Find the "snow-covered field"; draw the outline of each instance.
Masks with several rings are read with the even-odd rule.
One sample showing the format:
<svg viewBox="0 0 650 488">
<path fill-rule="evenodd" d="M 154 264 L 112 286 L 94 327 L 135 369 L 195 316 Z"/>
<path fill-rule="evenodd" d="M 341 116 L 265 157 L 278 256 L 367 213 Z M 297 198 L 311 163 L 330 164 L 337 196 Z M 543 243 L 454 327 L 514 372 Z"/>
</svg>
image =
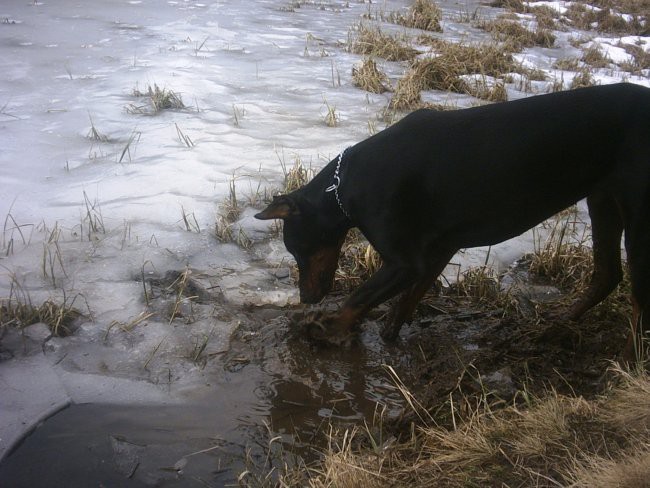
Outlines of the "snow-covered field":
<svg viewBox="0 0 650 488">
<path fill-rule="evenodd" d="M 317 170 L 342 149 L 386 125 L 382 116 L 391 94 L 369 94 L 352 85 L 350 68 L 362 58 L 345 50 L 350 29 L 367 13 L 399 11 L 411 2 L 392 0 L 374 4 L 353 1 L 225 0 L 92 0 L 4 0 L 0 5 L 0 188 L 0 298 L 73 304 L 84 316 L 72 337 L 51 338 L 44 325 L 2 328 L 0 338 L 0 459 L 34 423 L 69 404 L 94 403 L 130 405 L 229 405 L 219 355 L 228 348 L 229 335 L 242 319 L 241 315 L 216 313 L 208 300 L 183 315 L 193 320 L 164 320 L 147 314 L 142 278 L 160 278 L 170 271 L 186 272 L 232 311 L 248 303 L 281 305 L 298 302 L 297 291 L 283 270 L 289 257 L 279 239 L 267 240 L 268 223 L 254 221 L 250 207 L 237 225 L 254 244 L 251 249 L 217 240 L 214 233 L 219 207 L 235 185 L 240 204 L 282 184 L 282 163 L 291 168 L 296 158 Z M 546 71 L 549 81 L 531 83 L 531 92 L 519 92 L 514 83 L 506 87 L 511 99 L 546 91 L 561 76 L 567 88 L 575 74 L 551 67 L 556 59 L 581 54 L 570 42 L 575 32 L 557 32 L 556 48 L 528 48 L 516 57 L 526 65 Z M 462 21 L 463 14 L 478 9 L 487 17 L 501 12 L 475 3 L 442 1 L 443 38 L 454 40 L 488 39 L 488 34 Z M 581 48 L 597 45 L 619 65 L 629 56 L 620 43 L 650 48 L 650 38 L 610 37 L 592 33 Z M 490 250 L 490 258 L 498 268 L 506 266 L 534 245 L 532 232 Z M 180 95 L 185 107 L 152 113 L 146 97 L 136 95 L 156 86 Z M 626 80 L 650 86 L 647 69 L 632 77 L 612 65 L 593 72 L 598 83 Z M 424 99 L 463 106 L 478 102 L 466 96 L 430 91 Z M 487 249 L 464 252 L 454 260 L 464 266 L 483 263 Z M 393 83 L 403 74 L 406 65 L 379 61 Z M 234 417 L 256 407 L 253 393 L 245 406 L 222 408 L 223 415 Z M 330 107 L 339 115 L 337 127 L 329 127 L 324 121 Z M 199 364 L 192 356 L 198 344 L 206 344 L 198 353 L 209 361 Z M 562 10 L 570 2 L 540 2 Z M 388 32 L 405 32 L 404 28 L 385 23 Z M 195 420 L 200 425 L 210 425 L 208 418 Z M 253 380 L 239 388 L 256 388 Z"/>
</svg>

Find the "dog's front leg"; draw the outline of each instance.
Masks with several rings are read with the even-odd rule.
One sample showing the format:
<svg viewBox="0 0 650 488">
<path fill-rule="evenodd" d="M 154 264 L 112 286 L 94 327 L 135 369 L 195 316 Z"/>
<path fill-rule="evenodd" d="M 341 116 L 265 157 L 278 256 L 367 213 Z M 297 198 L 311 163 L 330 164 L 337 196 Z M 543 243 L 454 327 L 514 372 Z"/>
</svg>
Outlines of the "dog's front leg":
<svg viewBox="0 0 650 488">
<path fill-rule="evenodd" d="M 334 313 L 328 313 L 318 312 L 306 318 L 306 326 L 311 337 L 316 340 L 336 344 L 341 344 L 349 339 L 354 329 L 371 309 L 398 294 L 420 280 L 418 273 L 409 268 L 384 264 L 379 270 L 350 295 L 338 312 Z"/>
<path fill-rule="evenodd" d="M 417 306 L 424 295 L 432 286 L 438 277 L 455 253 L 455 251 L 448 251 L 446 252 L 441 252 L 433 262 L 425 278 L 417 282 L 404 292 L 400 299 L 395 303 L 381 332 L 382 337 L 386 340 L 392 341 L 396 339 L 403 324 L 410 322 Z"/>
</svg>

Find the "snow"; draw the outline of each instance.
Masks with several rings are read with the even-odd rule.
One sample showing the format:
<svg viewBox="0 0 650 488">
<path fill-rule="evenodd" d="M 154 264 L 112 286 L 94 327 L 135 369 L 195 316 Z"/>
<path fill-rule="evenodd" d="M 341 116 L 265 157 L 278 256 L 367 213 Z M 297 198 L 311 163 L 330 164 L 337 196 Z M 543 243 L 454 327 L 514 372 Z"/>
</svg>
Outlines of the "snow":
<svg viewBox="0 0 650 488">
<path fill-rule="evenodd" d="M 93 402 L 166 405 L 202 400 L 217 401 L 221 366 L 216 360 L 203 369 L 187 359 L 188 351 L 204 338 L 209 338 L 209 351 L 216 355 L 228 347 L 228 338 L 242 316 L 213 316 L 209 305 L 198 306 L 196 323 L 190 325 L 153 319 L 129 327 L 145 310 L 141 277 L 163 277 L 168 271 L 186 272 L 234 309 L 247 304 L 297 304 L 297 289 L 284 275 L 290 257 L 279 239 L 266 241 L 269 224 L 254 219 L 255 208 L 246 208 L 235 227 L 257 244 L 250 251 L 214 238 L 216 216 L 233 180 L 240 199 L 252 198 L 259 188 L 278 187 L 283 177 L 278 158 L 290 166 L 296 157 L 318 169 L 343 148 L 368 136 L 368 126 L 384 128 L 381 113 L 391 96 L 368 94 L 352 86 L 350 68 L 361 58 L 343 49 L 349 30 L 370 7 L 362 2 L 300 2 L 300 9 L 283 0 L 210 2 L 141 0 L 137 1 L 96 0 L 92 2 L 4 0 L 0 8 L 0 42 L 3 69 L 0 75 L 0 216 L 5 222 L 0 236 L 0 297 L 14 296 L 18 288 L 34 302 L 70 300 L 87 317 L 73 337 L 48 339 L 39 323 L 23 335 L 13 327 L 4 333 L 0 366 L 0 459 L 34 424 L 70 403 Z M 489 254 L 491 264 L 502 270 L 535 245 L 540 237 L 531 233 L 493 248 L 467 251 L 455 257 L 446 274 L 452 279 L 460 266 L 482 265 Z M 150 115 L 129 113 L 127 106 L 147 103 L 132 92 L 156 85 L 180 94 L 187 108 Z M 466 6 L 444 1 L 446 35 L 464 39 L 467 26 L 452 19 Z M 522 59 L 527 64 L 548 70 L 548 50 L 529 50 Z M 594 39 L 616 63 L 627 58 L 616 40 Z M 477 102 L 469 98 L 429 91 L 424 99 L 441 103 L 457 100 L 467 105 Z M 340 126 L 331 129 L 323 122 L 327 105 L 337 108 Z M 395 83 L 404 66 L 379 62 Z M 382 3 L 382 10 L 399 10 L 410 2 L 393 0 Z M 620 42 L 649 46 L 647 38 L 625 37 Z M 561 10 L 568 2 L 532 2 Z M 622 76 L 602 74 L 599 79 L 612 83 Z M 648 78 L 627 76 L 630 81 L 648 85 Z M 194 142 L 188 147 L 180 138 L 179 131 Z M 509 86 L 513 97 L 529 96 Z M 470 36 L 485 35 L 470 27 Z M 93 126 L 100 137 L 90 138 Z M 571 49 L 567 41 L 558 52 Z"/>
</svg>

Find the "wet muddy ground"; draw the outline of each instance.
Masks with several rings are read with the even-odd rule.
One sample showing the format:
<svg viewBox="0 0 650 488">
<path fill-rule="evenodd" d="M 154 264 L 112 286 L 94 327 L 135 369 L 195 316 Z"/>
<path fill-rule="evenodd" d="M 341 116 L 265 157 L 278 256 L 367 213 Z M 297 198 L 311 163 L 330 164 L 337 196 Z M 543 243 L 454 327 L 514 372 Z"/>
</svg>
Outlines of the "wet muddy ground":
<svg viewBox="0 0 650 488">
<path fill-rule="evenodd" d="M 603 391 L 607 369 L 624 344 L 627 329 L 624 303 L 607 302 L 589 313 L 581 324 L 558 319 L 568 297 L 548 283 L 531 283 L 523 265 L 501 282 L 519 282 L 511 296 L 519 311 L 505 310 L 491 303 L 459 296 L 452 288 L 424 299 L 412 324 L 403 328 L 398 342 L 387 344 L 378 336 L 387 304 L 372 312 L 358 337 L 345 347 L 325 347 L 313 344 L 295 325 L 297 319 L 315 308 L 255 306 L 229 310 L 223 303 L 221 314 L 231 313 L 239 317 L 228 348 L 204 359 L 221 364 L 223 374 L 214 378 L 214 394 L 209 401 L 179 406 L 122 406 L 98 404 L 73 405 L 44 422 L 0 465 L 0 480 L 12 480 L 10 486 L 53 486 L 65 480 L 65 486 L 210 486 L 234 484 L 243 471 L 262 476 L 274 465 L 316 461 L 327 444 L 327 435 L 334 429 L 357 425 L 376 425 L 381 415 L 382 435 L 398 438 L 409 435 L 415 418 L 389 371 L 391 367 L 405 386 L 439 423 L 451 423 L 450 399 L 474 398 L 494 404 L 526 401 L 526 394 L 541 394 L 549 389 L 591 397 Z M 209 302 L 209 295 L 198 283 L 188 283 L 191 294 Z M 340 291 L 319 307 L 333 309 L 339 306 L 345 295 Z M 177 279 L 173 272 L 155 286 Z"/>
</svg>

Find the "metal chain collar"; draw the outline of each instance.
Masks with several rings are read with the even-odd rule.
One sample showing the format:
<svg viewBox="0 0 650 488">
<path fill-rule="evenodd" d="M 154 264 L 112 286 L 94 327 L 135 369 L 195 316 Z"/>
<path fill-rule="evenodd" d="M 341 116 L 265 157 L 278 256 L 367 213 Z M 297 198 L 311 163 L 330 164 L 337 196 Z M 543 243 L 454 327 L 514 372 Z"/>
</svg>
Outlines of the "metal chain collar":
<svg viewBox="0 0 650 488">
<path fill-rule="evenodd" d="M 330 192 L 334 191 L 335 197 L 338 205 L 341 210 L 346 217 L 350 220 L 350 216 L 344 207 L 339 197 L 338 188 L 341 182 L 339 174 L 342 161 L 344 155 L 348 148 L 346 148 L 339 154 L 338 159 L 333 178 L 335 182 L 330 186 L 325 189 L 325 192 Z"/>
</svg>

